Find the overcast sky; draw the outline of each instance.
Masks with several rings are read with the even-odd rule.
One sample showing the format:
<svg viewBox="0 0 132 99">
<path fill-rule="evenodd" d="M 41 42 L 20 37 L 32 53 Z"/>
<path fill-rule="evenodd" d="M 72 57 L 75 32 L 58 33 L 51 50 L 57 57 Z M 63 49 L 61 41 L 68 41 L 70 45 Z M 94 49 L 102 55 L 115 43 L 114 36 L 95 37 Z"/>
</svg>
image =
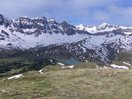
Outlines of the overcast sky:
<svg viewBox="0 0 132 99">
<path fill-rule="evenodd" d="M 60 22 L 65 20 L 71 23 L 76 25 L 81 23 L 87 25 L 94 25 L 100 24 L 104 22 L 112 24 L 115 24 L 128 26 L 132 26 L 132 0 L 1 0 L 0 3 L 0 13 L 10 18 L 16 18 L 22 16 L 27 16 L 31 17 L 44 16 L 48 18 L 54 18 L 58 21 Z"/>
</svg>

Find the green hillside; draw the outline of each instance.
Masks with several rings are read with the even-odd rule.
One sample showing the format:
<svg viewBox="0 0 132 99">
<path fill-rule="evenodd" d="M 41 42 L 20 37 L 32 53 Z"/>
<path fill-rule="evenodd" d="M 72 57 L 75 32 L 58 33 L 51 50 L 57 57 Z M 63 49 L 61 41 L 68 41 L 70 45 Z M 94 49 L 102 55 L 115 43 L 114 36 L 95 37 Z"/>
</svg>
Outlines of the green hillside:
<svg viewBox="0 0 132 99">
<path fill-rule="evenodd" d="M 62 69 L 58 66 L 50 66 L 48 67 L 47 67 L 43 70 L 44 74 L 41 74 L 37 71 L 31 71 L 24 73 L 24 77 L 17 79 L 7 80 L 8 77 L 1 77 L 0 80 L 0 98 L 3 99 L 131 99 L 132 95 L 132 70 L 123 70 L 103 69 L 96 69 L 87 67 L 83 68 L 69 69 Z M 2 79 L 6 79 L 3 82 Z"/>
</svg>

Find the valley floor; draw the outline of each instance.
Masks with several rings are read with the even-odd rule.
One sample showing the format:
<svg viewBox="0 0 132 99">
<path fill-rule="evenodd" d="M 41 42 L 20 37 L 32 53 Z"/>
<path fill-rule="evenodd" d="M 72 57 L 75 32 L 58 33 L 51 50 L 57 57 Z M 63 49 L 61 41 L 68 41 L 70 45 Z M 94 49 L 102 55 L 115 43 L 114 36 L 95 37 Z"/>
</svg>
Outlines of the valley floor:
<svg viewBox="0 0 132 99">
<path fill-rule="evenodd" d="M 42 71 L 45 73 L 41 74 L 37 71 L 32 71 L 24 73 L 22 78 L 9 80 L 7 78 L 9 77 L 1 77 L 0 80 L 0 98 L 3 99 L 131 99 L 132 95 L 132 70 L 124 70 L 104 69 L 103 69 L 83 68 L 79 68 L 75 69 L 72 69 L 56 70 Z M 6 79 L 3 82 L 2 79 Z"/>
</svg>

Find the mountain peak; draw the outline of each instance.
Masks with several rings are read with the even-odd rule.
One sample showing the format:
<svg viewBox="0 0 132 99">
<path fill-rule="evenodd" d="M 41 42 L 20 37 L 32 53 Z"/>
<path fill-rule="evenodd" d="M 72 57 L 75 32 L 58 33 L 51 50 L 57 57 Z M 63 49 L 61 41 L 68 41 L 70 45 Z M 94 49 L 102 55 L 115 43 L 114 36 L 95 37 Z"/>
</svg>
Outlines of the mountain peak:
<svg viewBox="0 0 132 99">
<path fill-rule="evenodd" d="M 55 19 L 54 18 L 50 18 L 49 20 L 48 18 L 48 22 L 55 22 Z"/>
<path fill-rule="evenodd" d="M 82 24 L 78 25 L 75 27 L 78 28 L 80 30 L 84 30 L 86 27 Z"/>
<path fill-rule="evenodd" d="M 107 23 L 103 23 L 101 24 L 100 25 L 100 26 L 111 25 Z"/>
<path fill-rule="evenodd" d="M 113 25 L 106 23 L 102 23 L 101 25 L 97 26 L 97 30 L 102 31 L 103 30 L 107 31 L 111 31 L 117 29 L 119 27 L 117 25 Z"/>
</svg>

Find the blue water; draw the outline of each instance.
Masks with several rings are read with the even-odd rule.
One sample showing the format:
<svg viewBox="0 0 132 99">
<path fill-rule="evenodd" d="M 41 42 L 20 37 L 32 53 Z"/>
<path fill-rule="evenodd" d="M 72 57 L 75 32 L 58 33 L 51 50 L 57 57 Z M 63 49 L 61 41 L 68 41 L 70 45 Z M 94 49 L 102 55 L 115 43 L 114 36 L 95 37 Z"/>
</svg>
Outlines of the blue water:
<svg viewBox="0 0 132 99">
<path fill-rule="evenodd" d="M 64 64 L 71 65 L 75 65 L 81 63 L 80 61 L 73 59 L 61 59 L 61 60 Z"/>
</svg>

